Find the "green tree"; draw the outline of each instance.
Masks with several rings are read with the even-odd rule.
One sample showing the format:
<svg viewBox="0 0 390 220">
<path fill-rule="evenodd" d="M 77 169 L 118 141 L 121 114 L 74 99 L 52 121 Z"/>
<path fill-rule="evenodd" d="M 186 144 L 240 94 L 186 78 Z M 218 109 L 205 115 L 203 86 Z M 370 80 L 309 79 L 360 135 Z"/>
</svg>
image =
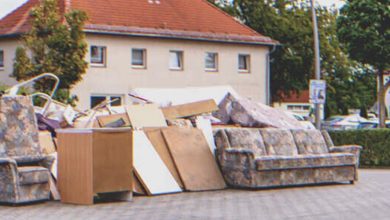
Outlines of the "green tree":
<svg viewBox="0 0 390 220">
<path fill-rule="evenodd" d="M 83 60 L 87 50 L 87 45 L 85 41 L 85 35 L 83 31 L 83 27 L 87 17 L 86 13 L 78 10 L 73 10 L 67 13 L 62 16 L 59 12 L 57 0 L 43 0 L 39 5 L 35 7 L 30 11 L 31 21 L 31 30 L 22 37 L 23 47 L 17 48 L 15 56 L 14 70 L 11 76 L 18 80 L 25 80 L 43 73 L 48 72 L 53 73 L 59 77 L 61 81 L 59 86 L 59 90 L 56 95 L 56 98 L 62 101 L 70 101 L 69 91 L 73 85 L 82 79 L 82 75 L 86 72 L 87 63 Z M 53 82 L 44 79 L 34 84 L 35 89 L 46 92 L 52 87 Z M 27 50 L 31 55 L 27 57 Z"/>
<path fill-rule="evenodd" d="M 383 77 L 384 73 L 390 64 L 390 0 L 347 0 L 340 12 L 340 15 L 337 20 L 338 35 L 340 40 L 344 44 L 348 51 L 351 58 L 356 60 L 364 64 L 368 64 L 374 67 L 377 73 L 378 79 L 378 86 L 377 101 L 379 104 L 379 112 L 380 126 L 385 128 L 385 95 L 387 90 L 390 86 L 390 82 L 384 84 Z"/>
<path fill-rule="evenodd" d="M 304 1 L 274 0 L 269 1 L 249 0 L 233 0 L 233 6 L 234 12 L 222 8 L 234 16 L 236 16 L 247 25 L 260 33 L 279 41 L 281 45 L 277 47 L 276 51 L 272 54 L 271 73 L 271 81 L 272 97 L 273 101 L 278 101 L 282 94 L 288 94 L 292 91 L 298 91 L 308 89 L 308 83 L 310 79 L 314 77 L 313 59 L 314 55 L 313 50 L 313 36 L 310 6 Z M 327 82 L 327 100 L 325 108 L 326 117 L 335 114 L 347 114 L 349 108 L 368 108 L 373 104 L 374 100 L 366 97 L 371 97 L 375 89 L 375 81 L 371 72 L 366 68 L 362 68 L 361 64 L 351 61 L 342 47 L 337 37 L 337 30 L 336 19 L 338 15 L 338 11 L 334 9 L 330 9 L 321 7 L 316 7 L 319 25 L 321 60 L 321 74 Z M 362 83 L 362 80 L 367 80 L 367 83 Z"/>
</svg>

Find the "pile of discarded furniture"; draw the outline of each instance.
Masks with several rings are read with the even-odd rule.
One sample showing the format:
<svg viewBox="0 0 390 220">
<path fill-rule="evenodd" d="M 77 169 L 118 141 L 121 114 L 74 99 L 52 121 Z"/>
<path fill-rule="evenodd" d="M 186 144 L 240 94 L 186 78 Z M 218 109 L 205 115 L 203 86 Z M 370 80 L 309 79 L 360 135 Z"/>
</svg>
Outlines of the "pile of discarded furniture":
<svg viewBox="0 0 390 220">
<path fill-rule="evenodd" d="M 88 111 L 81 111 L 53 100 L 48 95 L 38 94 L 31 96 L 5 95 L 0 98 L 0 202 L 16 204 L 44 200 L 53 199 L 68 203 L 81 204 L 93 204 L 96 199 L 115 199 L 128 201 L 132 199 L 132 194 L 148 196 L 189 191 L 221 190 L 229 186 L 236 187 L 256 188 L 337 182 L 352 182 L 356 180 L 359 154 L 361 147 L 357 146 L 334 147 L 328 135 L 317 130 L 304 130 L 299 122 L 284 112 L 250 100 L 227 93 L 225 97 L 217 104 L 215 99 L 200 100 L 178 105 L 161 105 L 133 95 L 140 103 L 110 109 L 107 101 Z M 47 100 L 43 107 L 33 107 L 33 99 L 36 95 Z"/>
</svg>

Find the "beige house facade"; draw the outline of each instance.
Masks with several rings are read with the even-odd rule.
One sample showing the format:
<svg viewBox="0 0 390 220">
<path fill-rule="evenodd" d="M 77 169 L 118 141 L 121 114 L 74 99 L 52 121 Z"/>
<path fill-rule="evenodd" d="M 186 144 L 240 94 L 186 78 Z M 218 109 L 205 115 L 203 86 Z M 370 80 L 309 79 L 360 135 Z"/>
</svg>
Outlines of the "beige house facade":
<svg viewBox="0 0 390 220">
<path fill-rule="evenodd" d="M 89 50 L 85 59 L 89 64 L 87 71 L 82 80 L 73 87 L 72 94 L 79 96 L 78 108 L 83 109 L 88 109 L 104 99 L 120 99 L 112 105 L 128 104 L 130 100 L 127 94 L 137 88 L 166 88 L 205 87 L 223 85 L 229 85 L 241 95 L 266 104 L 269 96 L 268 71 L 269 51 L 276 43 L 270 39 L 262 36 L 230 18 L 228 18 L 232 26 L 236 25 L 254 36 L 242 36 L 236 33 L 230 34 L 227 29 L 225 34 L 202 31 L 194 36 L 194 32 L 181 31 L 174 35 L 142 33 L 135 34 L 130 31 L 112 31 L 112 26 L 109 31 L 101 29 L 106 26 L 99 26 L 99 30 L 94 29 L 94 24 L 86 24 L 86 39 Z M 21 45 L 17 34 L 0 34 L 0 80 L 1 84 L 11 85 L 17 82 L 9 76 L 12 72 L 16 47 Z M 193 0 L 204 7 L 209 7 L 206 2 Z M 218 9 L 212 9 L 211 13 L 221 13 Z M 260 39 L 265 39 L 263 43 Z"/>
</svg>

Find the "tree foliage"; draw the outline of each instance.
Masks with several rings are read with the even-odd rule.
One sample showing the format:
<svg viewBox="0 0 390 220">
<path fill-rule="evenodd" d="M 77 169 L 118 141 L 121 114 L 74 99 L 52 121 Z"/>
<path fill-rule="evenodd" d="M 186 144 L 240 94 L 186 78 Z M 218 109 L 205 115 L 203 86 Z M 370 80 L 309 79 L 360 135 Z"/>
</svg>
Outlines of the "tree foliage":
<svg viewBox="0 0 390 220">
<path fill-rule="evenodd" d="M 288 94 L 292 91 L 299 91 L 307 89 L 309 80 L 314 77 L 314 68 L 313 35 L 310 6 L 306 1 L 272 0 L 233 0 L 232 6 L 222 9 L 237 17 L 248 26 L 260 33 L 279 41 L 281 45 L 277 47 L 275 52 L 271 54 L 272 58 L 271 67 L 271 89 L 273 101 L 278 101 L 282 94 Z M 325 108 L 327 116 L 334 114 L 347 114 L 349 108 L 370 108 L 374 101 L 372 95 L 375 91 L 375 81 L 371 70 L 357 62 L 351 61 L 342 47 L 337 37 L 337 32 L 336 19 L 338 15 L 337 10 L 318 7 L 316 9 L 318 18 L 319 26 L 321 61 L 321 75 L 327 82 L 327 102 Z"/>
<path fill-rule="evenodd" d="M 87 63 L 83 60 L 87 50 L 87 45 L 85 41 L 85 35 L 83 32 L 83 25 L 87 18 L 86 13 L 81 11 L 75 10 L 68 12 L 62 16 L 59 11 L 57 0 L 43 0 L 39 5 L 35 7 L 30 11 L 31 21 L 31 28 L 29 32 L 22 37 L 23 46 L 16 49 L 14 68 L 12 76 L 18 80 L 25 80 L 43 73 L 48 72 L 53 73 L 59 77 L 61 82 L 56 97 L 65 102 L 69 97 L 69 90 L 74 84 L 82 79 L 82 75 L 86 72 Z M 34 85 L 37 90 L 43 91 L 47 91 L 53 86 L 53 82 L 44 79 Z"/>
<path fill-rule="evenodd" d="M 351 58 L 365 64 L 373 65 L 377 72 L 379 81 L 378 101 L 380 108 L 379 114 L 381 127 L 385 127 L 385 97 L 386 91 L 390 86 L 390 82 L 384 85 L 383 78 L 384 71 L 390 67 L 390 0 L 348 0 L 345 5 L 341 10 L 340 15 L 337 20 L 338 34 L 339 37 L 347 49 Z"/>
</svg>

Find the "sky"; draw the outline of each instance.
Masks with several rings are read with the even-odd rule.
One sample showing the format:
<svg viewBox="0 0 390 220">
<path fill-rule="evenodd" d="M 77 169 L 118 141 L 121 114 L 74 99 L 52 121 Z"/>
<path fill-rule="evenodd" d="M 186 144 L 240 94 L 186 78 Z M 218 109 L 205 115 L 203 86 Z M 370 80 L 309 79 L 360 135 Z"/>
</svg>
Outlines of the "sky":
<svg viewBox="0 0 390 220">
<path fill-rule="evenodd" d="M 7 14 L 22 4 L 28 0 L 0 0 L 0 18 L 2 18 Z M 336 5 L 337 7 L 341 7 L 343 3 L 342 0 L 315 0 L 320 4 L 325 6 L 329 6 Z"/>
</svg>

